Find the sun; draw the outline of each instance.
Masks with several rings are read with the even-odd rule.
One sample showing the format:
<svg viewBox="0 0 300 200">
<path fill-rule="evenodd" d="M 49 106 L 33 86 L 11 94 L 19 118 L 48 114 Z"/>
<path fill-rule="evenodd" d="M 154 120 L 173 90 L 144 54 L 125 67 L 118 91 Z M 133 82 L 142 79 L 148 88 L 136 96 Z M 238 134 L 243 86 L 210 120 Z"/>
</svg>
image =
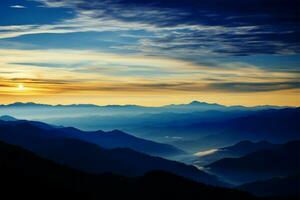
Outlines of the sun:
<svg viewBox="0 0 300 200">
<path fill-rule="evenodd" d="M 22 84 L 18 84 L 18 87 L 17 87 L 19 91 L 24 91 L 25 89 L 24 85 Z"/>
</svg>

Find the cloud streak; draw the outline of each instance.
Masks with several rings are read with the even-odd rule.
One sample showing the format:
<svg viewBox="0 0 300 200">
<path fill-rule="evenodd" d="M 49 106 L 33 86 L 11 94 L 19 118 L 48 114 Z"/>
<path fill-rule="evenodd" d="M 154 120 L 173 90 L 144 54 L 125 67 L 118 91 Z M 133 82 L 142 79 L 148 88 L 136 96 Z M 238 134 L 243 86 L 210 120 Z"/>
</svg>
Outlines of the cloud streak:
<svg viewBox="0 0 300 200">
<path fill-rule="evenodd" d="M 10 7 L 10 8 L 21 9 L 25 9 L 26 7 L 22 5 L 13 5 L 11 6 Z"/>
<path fill-rule="evenodd" d="M 280 54 L 299 53 L 299 39 L 297 39 L 299 34 L 299 20 L 298 9 L 300 5 L 299 1 L 295 0 L 282 1 L 280 0 L 272 1 L 268 0 L 254 1 L 250 0 L 238 2 L 231 0 L 225 2 L 220 0 L 205 0 L 199 1 L 189 0 L 184 2 L 180 1 L 150 1 L 120 0 L 114 1 L 110 0 L 104 1 L 94 0 L 90 1 L 80 0 L 76 1 L 62 0 L 45 0 L 41 1 L 47 6 L 52 7 L 62 6 L 71 8 L 77 11 L 79 19 L 76 20 L 84 19 L 87 21 L 109 22 L 105 26 L 112 28 L 113 25 L 120 30 L 128 28 L 135 29 L 143 29 L 154 32 L 158 35 L 159 39 L 148 39 L 148 43 L 142 39 L 136 47 L 142 43 L 144 49 L 151 48 L 171 51 L 180 49 L 193 51 L 194 54 L 205 53 L 205 49 L 209 49 L 212 53 L 232 55 L 273 54 Z"/>
<path fill-rule="evenodd" d="M 200 92 L 213 93 L 222 92 L 237 93 L 249 93 L 266 92 L 290 90 L 300 90 L 299 74 L 287 72 L 276 72 L 259 69 L 254 66 L 228 68 L 224 67 L 222 71 L 218 68 L 196 65 L 192 62 L 155 57 L 134 56 L 111 54 L 94 51 L 54 50 L 0 50 L 0 58 L 2 62 L 0 69 L 0 81 L 3 90 L 8 91 L 15 87 L 15 83 L 22 83 L 35 93 L 39 92 L 46 95 L 52 93 L 73 93 L 104 92 L 117 93 L 121 92 L 138 93 L 158 93 L 166 91 L 171 92 L 196 93 Z"/>
<path fill-rule="evenodd" d="M 12 38 L 30 34 L 88 32 L 91 31 L 101 32 L 110 31 L 137 31 L 142 30 L 152 34 L 154 38 L 139 38 L 136 44 L 128 45 L 119 44 L 115 48 L 126 50 L 137 50 L 148 55 L 161 55 L 172 56 L 177 55 L 178 58 L 188 58 L 195 59 L 196 55 L 208 56 L 241 56 L 263 54 L 277 54 L 281 55 L 298 54 L 299 50 L 300 42 L 298 38 L 299 33 L 299 17 L 297 9 L 300 1 L 294 0 L 283 1 L 279 0 L 273 1 L 268 0 L 254 1 L 247 0 L 238 2 L 231 0 L 225 2 L 218 0 L 207 0 L 199 1 L 189 0 L 184 2 L 180 1 L 155 1 L 115 0 L 108 0 L 104 1 L 96 0 L 89 1 L 83 0 L 69 1 L 71 0 L 36 0 L 46 7 L 51 8 L 66 8 L 73 9 L 76 14 L 75 18 L 60 21 L 53 24 L 37 25 L 29 25 L 7 26 L 0 27 L 0 38 Z"/>
</svg>

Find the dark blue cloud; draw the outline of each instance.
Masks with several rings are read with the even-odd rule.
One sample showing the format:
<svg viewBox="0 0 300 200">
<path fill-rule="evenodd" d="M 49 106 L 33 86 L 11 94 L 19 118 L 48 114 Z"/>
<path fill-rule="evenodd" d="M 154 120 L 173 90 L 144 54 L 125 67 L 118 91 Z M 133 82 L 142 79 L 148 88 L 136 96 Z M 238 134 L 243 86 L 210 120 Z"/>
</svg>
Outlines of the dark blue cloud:
<svg viewBox="0 0 300 200">
<path fill-rule="evenodd" d="M 291 89 L 299 89 L 300 87 L 300 82 L 227 82 L 223 83 L 215 83 L 209 84 L 208 88 L 212 90 L 235 92 L 262 92 L 275 91 Z"/>
<path fill-rule="evenodd" d="M 104 11 L 102 15 L 111 16 L 125 20 L 136 21 L 141 21 L 155 24 L 166 25 L 174 25 L 179 23 L 215 25 L 231 26 L 244 25 L 276 25 L 280 24 L 285 25 L 294 25 L 299 23 L 299 12 L 300 4 L 298 0 L 246 0 L 242 1 L 230 0 L 187 0 L 183 1 L 173 0 L 142 0 L 111 0 L 107 1 L 93 0 L 86 0 L 81 3 L 76 4 L 77 8 L 85 10 L 91 10 L 100 9 Z M 151 14 L 147 16 L 145 15 L 138 18 L 134 15 L 122 15 L 128 10 L 147 10 L 171 11 L 169 13 L 165 11 L 165 15 L 173 15 L 163 20 L 157 20 L 157 18 L 150 18 Z"/>
<path fill-rule="evenodd" d="M 95 13 L 94 18 L 105 19 L 115 19 L 125 22 L 134 22 L 147 24 L 162 28 L 169 28 L 189 25 L 214 27 L 218 26 L 226 28 L 227 31 L 213 34 L 199 30 L 188 31 L 179 35 L 177 30 L 165 37 L 151 40 L 151 44 L 159 44 L 163 42 L 170 45 L 163 47 L 158 47 L 164 50 L 179 49 L 193 49 L 210 48 L 212 52 L 220 54 L 239 56 L 258 54 L 288 54 L 300 52 L 300 43 L 299 39 L 300 31 L 299 25 L 300 19 L 299 8 L 300 10 L 300 0 L 245 0 L 241 1 L 231 0 L 145 0 L 83 0 L 77 2 L 66 0 L 48 0 L 48 2 L 62 2 L 80 12 L 85 11 L 92 11 Z M 253 27 L 248 30 L 239 30 L 244 27 Z M 214 46 L 219 43 L 221 46 Z M 228 31 L 232 28 L 232 32 Z"/>
<path fill-rule="evenodd" d="M 76 4 L 77 8 L 85 10 L 91 10 L 100 9 L 105 11 L 102 15 L 113 15 L 113 16 L 124 20 L 137 21 L 142 20 L 146 22 L 165 25 L 169 24 L 172 25 L 180 23 L 196 24 L 219 25 L 229 26 L 244 25 L 249 25 L 292 24 L 299 23 L 299 14 L 300 2 L 297 0 L 246 0 L 242 1 L 230 0 L 184 0 L 186 1 L 178 0 L 110 0 L 106 1 L 98 0 L 86 0 Z M 154 18 L 147 17 L 143 19 L 128 15 L 127 16 L 121 15 L 127 10 L 135 10 L 143 9 L 144 10 L 178 11 L 177 12 L 171 13 L 173 18 L 165 18 L 164 20 L 158 21 Z M 52 2 L 59 2 L 59 0 L 55 0 Z"/>
<path fill-rule="evenodd" d="M 126 44 L 122 43 L 109 46 L 111 42 L 108 43 L 104 41 L 102 46 L 116 47 L 126 52 L 136 50 L 152 55 L 175 55 L 180 58 L 186 58 L 192 56 L 210 56 L 214 55 L 223 56 L 279 55 L 300 54 L 300 10 L 300 0 L 245 0 L 241 1 L 233 0 L 145 0 L 51 0 L 10 1 L 4 0 L 3 16 L 6 20 L 1 20 L 0 25 L 27 24 L 49 24 L 66 19 L 81 17 L 87 15 L 97 21 L 108 21 L 108 27 L 112 23 L 117 22 L 113 30 L 118 30 L 118 22 L 125 24 L 133 23 L 124 29 L 128 30 L 132 27 L 140 37 L 136 39 L 136 44 Z M 12 11 L 8 9 L 11 3 L 23 5 L 29 8 L 22 11 Z M 143 38 L 144 33 L 139 35 L 140 29 L 151 34 L 152 38 Z M 80 21 L 84 27 L 86 21 Z M 42 3 L 44 7 L 40 6 L 37 2 Z M 69 10 L 74 10 L 77 15 L 73 13 Z M 90 27 L 84 30 L 91 30 Z M 52 6 L 52 10 L 47 8 Z"/>
</svg>

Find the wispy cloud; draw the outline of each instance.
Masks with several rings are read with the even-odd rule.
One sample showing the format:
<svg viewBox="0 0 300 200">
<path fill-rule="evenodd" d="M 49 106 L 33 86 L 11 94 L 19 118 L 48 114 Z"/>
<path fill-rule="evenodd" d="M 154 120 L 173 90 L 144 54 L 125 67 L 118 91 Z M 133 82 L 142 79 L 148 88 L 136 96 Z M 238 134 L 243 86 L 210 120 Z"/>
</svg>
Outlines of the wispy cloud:
<svg viewBox="0 0 300 200">
<path fill-rule="evenodd" d="M 22 5 L 13 5 L 11 6 L 10 7 L 10 8 L 21 9 L 25 9 L 26 7 Z"/>
<path fill-rule="evenodd" d="M 297 39 L 299 34 L 297 12 L 298 1 L 290 0 L 283 5 L 279 2 L 272 2 L 272 9 L 267 2 L 270 0 L 238 2 L 231 0 L 225 3 L 219 0 L 204 1 L 200 4 L 199 2 L 190 0 L 184 3 L 179 1 L 172 3 L 162 1 L 142 2 L 133 0 L 119 1 L 113 1 L 109 0 L 105 1 L 94 0 L 90 1 L 82 0 L 71 1 L 67 0 L 35 0 L 41 3 L 46 7 L 53 8 L 58 8 L 63 7 L 75 10 L 76 16 L 72 19 L 63 20 L 53 24 L 37 25 L 1 26 L 0 38 L 11 38 L 31 34 L 87 32 L 92 31 L 100 32 L 109 31 L 135 31 L 142 30 L 151 33 L 154 37 L 139 38 L 137 44 L 129 45 L 119 44 L 113 48 L 127 50 L 137 50 L 148 55 L 159 55 L 172 56 L 177 55 L 178 58 L 186 58 L 195 59 L 198 55 L 207 56 L 225 56 L 232 55 L 237 56 L 263 54 L 278 54 L 282 55 L 299 53 L 299 40 Z M 222 9 L 215 6 L 215 3 L 222 5 Z"/>
<path fill-rule="evenodd" d="M 214 90 L 233 92 L 240 92 L 247 93 L 251 92 L 251 93 L 276 91 L 283 90 L 296 89 L 300 89 L 300 81 L 295 80 L 295 82 L 291 81 L 281 82 L 232 82 L 216 83 L 212 83 L 208 86 L 211 90 L 216 89 Z"/>
<path fill-rule="evenodd" d="M 158 93 L 162 91 L 177 92 L 188 92 L 192 93 L 205 92 L 253 93 L 262 92 L 268 92 L 295 89 L 300 89 L 299 74 L 287 72 L 276 72 L 260 69 L 253 66 L 228 68 L 224 67 L 223 69 L 197 65 L 191 62 L 160 57 L 131 56 L 125 55 L 111 54 L 95 51 L 53 50 L 8 50 L 0 50 L 0 58 L 2 62 L 1 70 L 2 84 L 7 83 L 23 82 L 29 84 L 30 88 L 43 89 L 47 88 L 48 93 L 51 91 L 55 93 L 85 92 L 117 92 Z"/>
</svg>

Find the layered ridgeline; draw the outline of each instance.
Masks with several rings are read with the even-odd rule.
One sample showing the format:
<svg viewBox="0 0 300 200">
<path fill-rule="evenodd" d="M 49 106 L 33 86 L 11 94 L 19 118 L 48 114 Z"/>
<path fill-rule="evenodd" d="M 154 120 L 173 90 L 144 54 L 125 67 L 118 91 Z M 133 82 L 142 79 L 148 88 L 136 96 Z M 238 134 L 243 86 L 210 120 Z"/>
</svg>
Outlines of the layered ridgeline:
<svg viewBox="0 0 300 200">
<path fill-rule="evenodd" d="M 44 135 L 56 136 L 60 136 L 79 139 L 85 141 L 93 143 L 105 148 L 130 148 L 137 151 L 151 155 L 168 157 L 169 156 L 177 156 L 186 153 L 181 150 L 170 145 L 151 141 L 136 137 L 133 136 L 118 130 L 109 131 L 105 132 L 100 130 L 87 132 L 88 131 L 82 131 L 78 129 L 70 127 L 55 126 L 47 124 L 42 122 L 36 121 L 18 120 L 8 115 L 0 117 L 0 125 L 4 126 L 4 125 L 8 126 L 12 128 L 16 128 L 19 126 L 28 126 L 23 130 L 31 129 L 34 127 L 40 128 L 40 131 L 45 131 Z"/>
<path fill-rule="evenodd" d="M 197 152 L 194 156 L 198 157 L 193 161 L 195 165 L 201 167 L 223 179 L 237 186 L 236 187 L 241 190 L 246 191 L 258 196 L 275 197 L 280 197 L 284 199 L 296 199 L 300 197 L 300 145 L 300 141 L 291 141 L 285 144 L 274 144 L 267 141 L 254 142 L 250 141 L 242 141 L 234 145 L 226 147 Z"/>
<path fill-rule="evenodd" d="M 0 142 L 0 172 L 1 180 L 0 184 L 2 196 L 12 199 L 19 199 L 23 198 L 36 200 L 39 199 L 78 199 L 111 199 L 120 198 L 125 199 L 127 198 L 134 199 L 197 199 L 200 197 L 206 199 L 219 199 L 223 198 L 235 200 L 243 199 L 246 200 L 254 200 L 256 198 L 246 193 L 236 190 L 220 188 L 206 185 L 183 178 L 170 173 L 159 171 L 150 172 L 141 177 L 131 178 L 109 174 L 98 175 L 94 175 L 82 172 L 60 165 L 48 160 L 43 159 L 28 151 L 18 147 Z"/>
<path fill-rule="evenodd" d="M 181 104 L 175 105 L 175 104 L 158 107 L 149 107 L 134 105 L 111 105 L 101 106 L 90 104 L 81 104 L 59 105 L 52 105 L 31 103 L 23 103 L 19 102 L 11 104 L 4 105 L 0 105 L 0 115 L 10 115 L 15 116 L 18 118 L 24 118 L 31 119 L 37 117 L 41 119 L 45 118 L 61 116 L 64 117 L 76 117 L 94 115 L 121 115 L 149 113 L 173 112 L 178 113 L 188 113 L 198 111 L 218 110 L 222 111 L 239 110 L 259 110 L 273 108 L 282 108 L 284 107 L 272 106 L 244 107 L 245 106 L 226 106 L 218 104 L 213 103 L 213 104 L 204 102 L 194 101 L 188 104 Z"/>
<path fill-rule="evenodd" d="M 194 160 L 195 165 L 197 165 L 200 167 L 204 166 L 224 158 L 236 158 L 244 156 L 250 153 L 251 153 L 262 150 L 272 149 L 276 148 L 280 146 L 279 144 L 274 144 L 267 141 L 251 142 L 253 141 L 246 140 L 242 141 L 230 146 L 214 149 L 207 150 L 205 151 L 200 151 L 193 154 L 197 157 Z"/>
<path fill-rule="evenodd" d="M 253 152 L 241 157 L 235 158 L 224 158 L 210 164 L 206 166 L 207 170 L 219 176 L 232 183 L 236 184 L 240 184 L 270 179 L 276 177 L 283 177 L 293 175 L 299 173 L 300 165 L 300 141 L 293 141 L 280 145 L 269 146 L 265 149 L 264 149 Z"/>
<path fill-rule="evenodd" d="M 283 109 L 273 109 L 250 111 L 241 110 L 231 111 L 221 111 L 215 110 L 199 112 L 183 113 L 176 113 L 172 112 L 155 114 L 144 113 L 146 114 L 122 116 L 88 116 L 69 118 L 48 119 L 49 122 L 59 125 L 80 127 L 86 129 L 93 129 L 101 127 L 107 130 L 117 128 L 121 130 L 125 130 L 139 137 L 141 137 L 172 144 L 186 151 L 195 152 L 200 150 L 230 145 L 245 140 L 257 141 L 266 140 L 275 143 L 287 142 L 288 140 L 300 139 L 300 108 L 285 108 Z"/>
<path fill-rule="evenodd" d="M 131 133 L 135 136 L 172 144 L 186 151 L 195 152 L 203 149 L 219 147 L 233 144 L 243 140 L 251 140 L 256 141 L 263 140 L 267 140 L 271 142 L 278 143 L 300 138 L 299 134 L 300 130 L 300 126 L 298 122 L 300 119 L 300 108 L 291 108 L 271 106 L 246 107 L 240 106 L 226 106 L 194 101 L 189 104 L 173 105 L 158 107 L 147 107 L 132 105 L 126 105 L 122 106 L 116 105 L 105 106 L 89 105 L 58 105 L 54 106 L 41 104 L 27 103 L 18 103 L 0 106 L 0 114 L 13 116 L 26 119 L 37 119 L 51 124 L 75 127 L 84 130 L 95 131 L 100 129 L 106 131 L 116 129 Z"/>
<path fill-rule="evenodd" d="M 150 156 L 133 150 L 128 148 L 121 148 L 107 149 L 98 144 L 87 142 L 87 138 L 90 134 L 94 135 L 91 140 L 95 139 L 97 134 L 106 134 L 97 132 L 89 133 L 80 131 L 72 128 L 54 127 L 50 125 L 39 122 L 35 122 L 22 120 L 16 121 L 0 121 L 0 140 L 4 141 L 10 144 L 18 145 L 36 153 L 40 156 L 70 167 L 87 172 L 96 174 L 107 173 L 111 173 L 128 176 L 140 176 L 152 170 L 164 170 L 197 181 L 215 185 L 225 185 L 215 177 L 199 170 L 195 167 L 157 157 Z M 112 136 L 111 141 L 118 137 L 119 132 L 107 133 Z"/>
</svg>

